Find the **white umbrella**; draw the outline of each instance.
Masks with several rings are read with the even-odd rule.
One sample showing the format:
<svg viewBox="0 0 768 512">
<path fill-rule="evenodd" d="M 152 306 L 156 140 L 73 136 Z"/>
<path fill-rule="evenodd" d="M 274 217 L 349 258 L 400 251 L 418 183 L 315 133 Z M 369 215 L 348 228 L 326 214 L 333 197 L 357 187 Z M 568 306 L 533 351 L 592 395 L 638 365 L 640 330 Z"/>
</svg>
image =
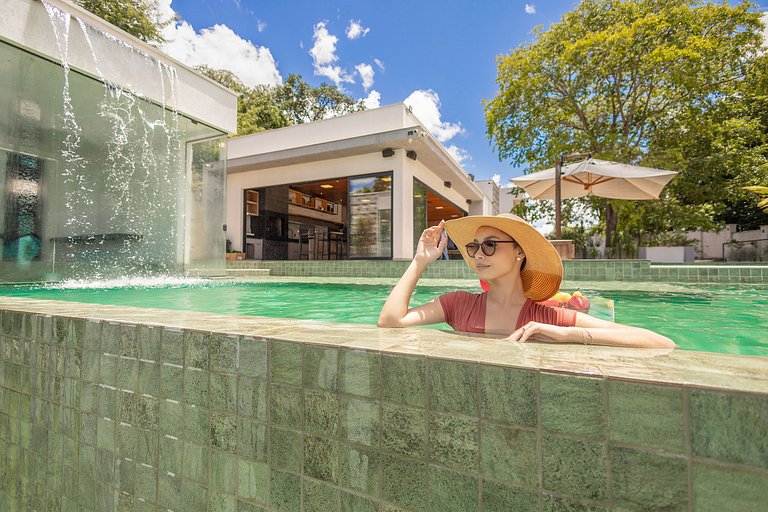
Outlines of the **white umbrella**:
<svg viewBox="0 0 768 512">
<path fill-rule="evenodd" d="M 614 199 L 645 200 L 658 199 L 662 189 L 677 173 L 673 171 L 663 170 L 589 158 L 588 159 L 562 166 L 561 171 L 561 198 L 565 199 L 592 195 Z M 515 185 L 522 188 L 532 199 L 555 199 L 555 167 L 520 177 L 512 180 Z"/>
</svg>

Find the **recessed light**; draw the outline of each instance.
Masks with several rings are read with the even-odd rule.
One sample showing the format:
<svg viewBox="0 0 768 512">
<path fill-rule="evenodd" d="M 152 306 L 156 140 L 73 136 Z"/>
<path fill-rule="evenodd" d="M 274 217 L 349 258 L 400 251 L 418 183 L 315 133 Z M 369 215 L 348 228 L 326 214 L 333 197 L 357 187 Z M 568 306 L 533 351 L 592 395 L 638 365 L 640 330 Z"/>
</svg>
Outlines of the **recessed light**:
<svg viewBox="0 0 768 512">
<path fill-rule="evenodd" d="M 333 188 L 333 185 L 329 184 L 323 184 L 322 183 L 321 188 L 329 189 Z"/>
<path fill-rule="evenodd" d="M 444 209 L 444 207 L 442 206 L 436 206 L 435 209 Z"/>
</svg>

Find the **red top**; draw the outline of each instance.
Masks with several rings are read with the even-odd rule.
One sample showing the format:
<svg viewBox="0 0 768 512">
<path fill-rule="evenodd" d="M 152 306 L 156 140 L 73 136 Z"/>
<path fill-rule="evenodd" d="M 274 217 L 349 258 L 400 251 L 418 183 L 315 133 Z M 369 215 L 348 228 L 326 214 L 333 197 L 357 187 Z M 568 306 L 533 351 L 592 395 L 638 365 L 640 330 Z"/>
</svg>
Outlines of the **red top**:
<svg viewBox="0 0 768 512">
<path fill-rule="evenodd" d="M 487 297 L 487 293 L 476 294 L 465 291 L 456 291 L 438 297 L 444 313 L 446 322 L 457 331 L 480 333 L 485 333 L 485 320 Z M 575 326 L 576 318 L 576 311 L 562 308 L 555 308 L 534 302 L 528 299 L 523 306 L 517 319 L 515 331 L 531 321 L 566 327 Z"/>
</svg>

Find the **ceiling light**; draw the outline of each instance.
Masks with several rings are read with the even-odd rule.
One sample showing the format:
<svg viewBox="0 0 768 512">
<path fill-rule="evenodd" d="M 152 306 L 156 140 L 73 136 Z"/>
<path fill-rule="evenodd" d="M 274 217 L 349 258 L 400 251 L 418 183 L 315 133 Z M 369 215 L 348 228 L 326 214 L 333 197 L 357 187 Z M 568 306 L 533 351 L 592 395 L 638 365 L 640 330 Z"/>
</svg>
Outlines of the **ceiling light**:
<svg viewBox="0 0 768 512">
<path fill-rule="evenodd" d="M 436 206 L 435 209 L 444 209 L 444 207 L 442 206 Z"/>
<path fill-rule="evenodd" d="M 392 178 L 390 177 L 382 177 L 381 180 L 385 182 L 390 182 Z"/>
<path fill-rule="evenodd" d="M 321 184 L 320 187 L 325 189 L 329 189 L 333 188 L 333 185 L 327 184 Z"/>
</svg>

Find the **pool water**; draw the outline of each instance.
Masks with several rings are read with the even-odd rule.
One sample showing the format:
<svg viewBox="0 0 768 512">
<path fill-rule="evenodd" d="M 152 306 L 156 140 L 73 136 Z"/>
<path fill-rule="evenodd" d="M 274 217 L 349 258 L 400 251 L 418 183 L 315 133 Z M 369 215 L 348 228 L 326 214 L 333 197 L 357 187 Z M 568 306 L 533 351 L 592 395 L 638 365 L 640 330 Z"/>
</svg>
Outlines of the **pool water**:
<svg viewBox="0 0 768 512">
<path fill-rule="evenodd" d="M 285 282 L 219 282 L 199 281 L 192 285 L 181 280 L 180 284 L 160 287 L 128 286 L 90 288 L 40 285 L 0 287 L 0 295 L 91 303 L 206 312 L 233 315 L 309 319 L 323 321 L 375 324 L 380 310 L 392 286 L 353 284 Z M 677 342 L 681 349 L 725 353 L 768 356 L 768 289 L 757 287 L 732 287 L 708 286 L 705 290 L 694 288 L 681 292 L 662 292 L 607 290 L 582 290 L 587 297 L 610 299 L 614 301 L 616 322 L 647 328 L 665 335 Z M 410 304 L 417 306 L 453 289 L 419 285 Z M 450 328 L 443 323 L 437 328 Z"/>
</svg>

